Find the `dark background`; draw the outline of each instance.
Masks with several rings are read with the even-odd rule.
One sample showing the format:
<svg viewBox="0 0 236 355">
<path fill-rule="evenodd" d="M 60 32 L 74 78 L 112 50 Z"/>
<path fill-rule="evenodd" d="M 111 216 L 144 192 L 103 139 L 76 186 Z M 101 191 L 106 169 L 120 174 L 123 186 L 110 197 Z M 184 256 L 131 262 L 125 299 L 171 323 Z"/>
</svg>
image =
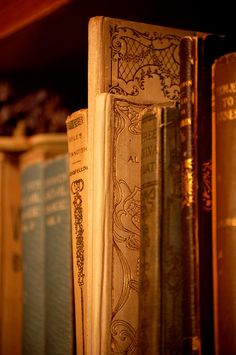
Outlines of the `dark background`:
<svg viewBox="0 0 236 355">
<path fill-rule="evenodd" d="M 35 0 L 13 0 L 9 6 L 9 1 L 2 0 L 0 6 L 0 77 L 12 77 L 26 87 L 34 83 L 54 86 L 72 99 L 72 110 L 87 106 L 87 77 L 88 21 L 91 16 L 101 15 L 167 26 L 212 33 L 220 33 L 230 35 L 234 35 L 236 23 L 234 10 L 231 5 L 225 2 L 191 1 L 184 0 L 180 1 L 157 0 L 141 1 L 111 1 L 61 0 L 56 1 L 43 0 L 39 2 Z M 58 6 L 63 2 L 67 2 L 62 6 Z M 45 7 L 49 10 L 44 11 Z"/>
</svg>

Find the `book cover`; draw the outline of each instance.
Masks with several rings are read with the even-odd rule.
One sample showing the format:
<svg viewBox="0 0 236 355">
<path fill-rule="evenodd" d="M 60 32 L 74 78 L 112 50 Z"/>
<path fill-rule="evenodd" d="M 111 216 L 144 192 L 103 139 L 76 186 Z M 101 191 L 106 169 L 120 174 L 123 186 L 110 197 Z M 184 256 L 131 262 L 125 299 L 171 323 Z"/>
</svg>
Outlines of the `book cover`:
<svg viewBox="0 0 236 355">
<path fill-rule="evenodd" d="M 95 110 L 96 94 L 107 93 L 111 95 L 118 95 L 129 101 L 141 100 L 142 104 L 147 104 L 153 102 L 160 103 L 179 100 L 179 66 L 180 62 L 179 53 L 179 45 L 181 37 L 194 32 L 179 29 L 154 25 L 101 16 L 97 16 L 90 19 L 88 27 L 88 118 L 89 122 L 88 139 L 88 147 L 96 147 L 100 155 L 104 156 L 98 136 L 99 131 L 103 142 L 106 136 L 102 136 L 101 126 L 97 127 L 97 114 Z M 92 171 L 90 180 L 88 206 L 97 206 L 95 205 L 105 197 L 100 196 L 97 188 L 106 189 L 104 180 L 97 182 L 97 177 Z M 129 109 L 125 104 L 120 114 L 120 123 L 125 121 L 125 110 L 137 120 L 137 127 L 131 129 L 137 131 L 138 123 L 137 112 L 133 105 Z M 93 223 L 97 222 L 97 229 L 101 222 L 95 214 L 97 209 L 93 207 L 89 214 L 93 222 L 89 226 L 88 233 L 94 241 Z M 129 328 L 127 343 L 131 333 L 133 339 L 130 343 L 130 349 L 136 348 L 136 323 Z M 96 160 L 90 153 L 89 148 L 88 162 L 94 171 L 101 169 Z M 136 175 L 135 169 L 131 169 L 134 175 L 132 184 L 139 187 L 132 192 L 138 194 L 140 190 L 140 181 L 135 183 Z M 95 316 L 95 333 L 99 330 L 100 318 L 100 310 Z M 99 292 L 98 284 L 102 281 L 97 267 L 94 277 L 97 283 L 97 292 Z M 140 233 L 140 222 L 131 228 L 132 233 Z M 116 337 L 112 340 L 113 347 L 119 346 L 118 336 L 121 332 L 121 327 Z M 129 165 L 133 159 L 141 158 L 137 154 L 129 159 Z M 123 194 L 121 187 L 118 184 L 115 191 Z M 137 211 L 140 207 L 140 195 L 137 199 Z M 101 349 L 94 339 L 94 348 Z M 99 111 L 109 113 L 104 107 Z M 117 137 L 123 137 L 117 130 Z M 140 150 L 140 141 L 136 149 Z M 141 137 L 136 132 L 134 137 Z M 109 154 L 109 147 L 104 154 Z M 128 348 L 128 343 L 121 348 Z M 98 301 L 101 294 L 97 294 Z M 114 335 L 118 329 L 114 329 Z M 97 203 L 96 200 L 102 199 Z M 116 108 L 116 117 L 118 112 Z M 123 133 L 123 127 L 120 128 Z M 134 223 L 134 217 L 131 222 Z"/>
<path fill-rule="evenodd" d="M 91 228 L 93 237 L 92 253 L 93 273 L 92 296 L 92 313 L 93 317 L 92 330 L 92 353 L 101 354 L 121 352 L 126 353 L 138 353 L 138 320 L 139 298 L 138 294 L 140 249 L 140 226 L 141 148 L 141 123 L 140 119 L 142 110 L 151 104 L 141 102 L 110 94 L 104 93 L 97 96 L 96 105 L 96 118 L 93 131 L 94 139 L 90 169 L 91 176 L 93 216 Z"/>
<path fill-rule="evenodd" d="M 214 333 L 213 310 L 213 290 L 212 247 L 212 128 L 212 107 L 211 103 L 212 91 L 212 72 L 211 68 L 214 60 L 223 54 L 231 50 L 235 45 L 235 41 L 224 35 L 208 35 L 202 38 L 195 39 L 198 59 L 195 65 L 197 65 L 197 86 L 195 94 L 196 98 L 195 100 L 197 107 L 195 117 L 197 136 L 196 144 L 197 154 L 197 161 L 198 212 L 199 257 L 200 285 L 200 314 L 202 345 L 202 354 L 208 355 L 214 353 Z"/>
<path fill-rule="evenodd" d="M 71 231 L 70 208 L 70 195 L 68 165 L 68 154 L 65 153 L 49 159 L 44 164 L 44 199 L 45 243 L 45 311 L 46 355 L 62 354 L 71 355 L 74 353 L 74 304 L 73 289 Z"/>
<path fill-rule="evenodd" d="M 142 117 L 141 170 L 141 248 L 140 254 L 139 333 L 139 354 L 183 354 L 182 340 L 183 302 L 183 278 L 182 267 L 183 255 L 181 214 L 182 208 L 180 153 L 179 108 L 170 103 L 162 105 L 158 104 L 144 110 Z"/>
<path fill-rule="evenodd" d="M 76 332 L 76 342 L 77 354 L 90 354 L 91 340 L 91 323 L 92 321 L 90 293 L 92 282 L 92 256 L 91 252 L 92 248 L 91 240 L 88 239 L 88 224 L 91 223 L 90 211 L 88 211 L 88 182 L 89 177 L 88 164 L 88 149 L 87 145 L 88 135 L 88 124 L 87 109 L 81 109 L 68 116 L 66 121 L 68 145 L 69 175 L 70 185 L 70 199 L 72 234 L 73 271 L 74 285 L 75 312 Z"/>
<path fill-rule="evenodd" d="M 161 111 L 161 106 L 155 105 L 145 109 L 141 117 L 141 215 L 140 262 L 139 295 L 139 333 L 138 354 L 161 354 L 161 330 L 162 326 L 161 319 L 161 303 L 162 295 L 161 274 L 162 270 L 161 263 L 161 213 L 162 203 L 161 199 L 162 193 L 162 182 L 161 169 L 162 157 L 161 126 L 162 122 Z"/>
<path fill-rule="evenodd" d="M 89 116 L 93 117 L 96 93 L 108 92 L 112 94 L 117 94 L 131 98 L 138 97 L 143 100 L 147 99 L 156 101 L 157 103 L 171 100 L 175 101 L 179 99 L 179 47 L 180 39 L 185 35 L 195 34 L 194 32 L 186 30 L 119 19 L 101 16 L 90 17 L 88 28 L 88 102 Z"/>
<path fill-rule="evenodd" d="M 44 246 L 44 224 L 43 201 L 43 167 L 40 160 L 39 160 L 21 168 L 21 192 L 22 210 L 21 214 L 23 253 L 23 342 L 23 354 L 45 354 L 45 296 L 44 279 L 45 269 Z"/>
<path fill-rule="evenodd" d="M 180 40 L 189 43 L 194 57 L 193 68 L 189 77 L 192 81 L 192 96 L 188 103 L 192 108 L 192 118 L 191 123 L 193 130 L 195 157 L 194 156 L 195 172 L 196 206 L 197 210 L 196 235 L 198 239 L 199 247 L 199 293 L 201 338 L 202 346 L 202 353 L 207 355 L 214 353 L 213 319 L 213 290 L 212 267 L 212 185 L 211 179 L 212 177 L 212 146 L 211 148 L 212 136 L 211 128 L 212 122 L 212 110 L 211 106 L 212 84 L 212 76 L 211 67 L 214 60 L 221 55 L 231 50 L 235 45 L 233 39 L 224 35 L 208 34 L 201 37 L 193 36 L 190 38 Z M 187 66 L 184 57 L 179 66 Z M 183 101 L 181 106 L 185 107 Z"/>
<path fill-rule="evenodd" d="M 45 220 L 44 215 L 44 169 L 43 162 L 48 158 L 67 151 L 67 138 L 65 134 L 51 134 L 34 135 L 30 139 L 31 148 L 20 156 L 21 182 L 21 209 L 22 241 L 23 277 L 23 354 L 45 354 L 45 231 L 44 224 Z"/>
<path fill-rule="evenodd" d="M 19 159 L 16 148 L 15 154 L 12 149 L 11 152 L 0 152 L 0 204 L 1 208 L 0 219 L 0 306 L 0 354 L 21 355 L 22 345 L 22 247 L 20 231 L 20 184 Z M 15 145 L 14 139 L 12 139 L 12 145 Z"/>
<path fill-rule="evenodd" d="M 163 106 L 162 109 L 161 143 L 162 147 L 161 172 L 161 242 L 161 331 L 161 354 L 166 355 L 176 354 L 183 355 L 183 313 L 185 309 L 183 306 L 183 264 L 182 221 L 182 201 L 181 178 L 181 170 L 180 166 L 181 148 L 179 122 L 179 106 Z"/>
<path fill-rule="evenodd" d="M 195 112 L 197 108 L 195 102 L 196 82 L 194 79 L 196 76 L 196 66 L 194 65 L 197 59 L 196 42 L 194 42 L 192 37 L 188 36 L 183 38 L 180 43 L 180 58 L 181 62 L 180 71 L 180 120 L 181 142 L 181 163 L 182 185 L 182 223 L 183 231 L 182 236 L 184 247 L 183 251 L 184 255 L 183 260 L 183 272 L 184 276 L 183 283 L 183 354 L 201 354 L 200 314 L 200 300 L 199 271 L 199 249 L 198 226 L 197 180 L 197 175 L 196 122 L 194 120 Z"/>
<path fill-rule="evenodd" d="M 235 331 L 236 327 L 235 302 L 236 287 L 234 269 L 235 271 L 235 247 L 236 206 L 235 199 L 236 177 L 235 154 L 236 124 L 235 125 L 236 111 L 236 51 L 222 56 L 216 59 L 212 67 L 212 177 L 213 186 L 212 191 L 212 220 L 213 266 L 214 300 L 215 348 L 215 354 L 232 354 L 236 352 L 236 346 Z"/>
</svg>

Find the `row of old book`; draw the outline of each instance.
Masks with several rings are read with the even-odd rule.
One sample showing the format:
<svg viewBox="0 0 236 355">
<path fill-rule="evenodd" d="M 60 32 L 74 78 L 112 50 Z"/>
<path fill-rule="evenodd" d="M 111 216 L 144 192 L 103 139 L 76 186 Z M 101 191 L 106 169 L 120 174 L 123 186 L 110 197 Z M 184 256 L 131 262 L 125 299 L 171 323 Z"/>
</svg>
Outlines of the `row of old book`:
<svg viewBox="0 0 236 355">
<path fill-rule="evenodd" d="M 233 40 L 225 36 L 201 33 L 99 16 L 90 19 L 88 26 L 88 106 L 68 114 L 64 122 L 66 132 L 18 136 L 2 139 L 0 170 L 1 194 L 0 235 L 1 259 L 0 353 L 5 355 L 18 354 L 149 354 L 232 354 L 236 352 L 235 328 L 234 231 L 235 227 L 234 166 L 236 63 Z"/>
</svg>

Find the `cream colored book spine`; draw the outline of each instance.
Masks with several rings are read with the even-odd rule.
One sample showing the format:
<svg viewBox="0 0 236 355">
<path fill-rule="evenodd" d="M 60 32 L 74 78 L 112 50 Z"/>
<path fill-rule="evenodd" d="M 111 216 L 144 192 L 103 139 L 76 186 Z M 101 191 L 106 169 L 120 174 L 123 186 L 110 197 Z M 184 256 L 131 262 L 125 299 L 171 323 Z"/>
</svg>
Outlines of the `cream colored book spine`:
<svg viewBox="0 0 236 355">
<path fill-rule="evenodd" d="M 88 125 L 87 109 L 81 109 L 68 116 L 66 122 L 68 143 L 69 165 L 70 192 L 71 208 L 72 238 L 73 266 L 74 288 L 75 311 L 76 333 L 76 341 L 77 355 L 82 354 L 91 354 L 90 345 L 91 347 L 91 335 L 90 326 L 92 319 L 91 312 L 91 308 L 88 290 L 91 288 L 92 272 L 90 265 L 92 266 L 91 259 L 89 252 L 92 248 L 88 239 L 88 225 L 89 221 L 88 202 L 88 149 L 87 145 Z"/>
<path fill-rule="evenodd" d="M 110 354 L 118 352 L 137 354 L 139 294 L 138 296 L 140 246 L 140 192 L 141 128 L 140 119 L 142 111 L 152 104 L 135 100 L 128 100 L 121 96 L 104 93 L 97 96 L 94 126 L 93 131 L 94 144 L 92 148 L 90 172 L 91 179 L 93 219 L 91 223 L 91 233 L 93 237 L 92 253 L 93 271 L 93 280 L 91 292 L 92 296 L 92 313 L 93 317 L 92 330 L 92 354 Z"/>
<path fill-rule="evenodd" d="M 130 98 L 134 97 L 138 97 L 142 99 L 154 100 L 158 103 L 160 102 L 177 100 L 179 97 L 179 44 L 182 37 L 188 35 L 194 35 L 193 31 L 186 30 L 120 19 L 101 16 L 90 17 L 88 28 L 88 102 L 89 116 L 93 117 L 94 113 L 95 98 L 98 93 L 107 92 L 122 95 Z"/>
</svg>

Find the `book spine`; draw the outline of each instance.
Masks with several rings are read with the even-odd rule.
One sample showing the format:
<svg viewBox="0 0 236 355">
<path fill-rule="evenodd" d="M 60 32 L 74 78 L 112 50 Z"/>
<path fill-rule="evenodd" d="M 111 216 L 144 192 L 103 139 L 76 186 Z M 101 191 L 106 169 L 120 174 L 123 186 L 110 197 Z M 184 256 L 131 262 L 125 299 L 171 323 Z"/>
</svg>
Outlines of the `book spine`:
<svg viewBox="0 0 236 355">
<path fill-rule="evenodd" d="M 140 300 L 139 307 L 139 354 L 161 354 L 161 310 L 160 306 L 161 298 L 161 280 L 160 233 L 161 189 L 161 142 L 160 137 L 161 111 L 160 107 L 156 106 L 146 111 L 143 115 L 141 123 L 142 131 L 141 138 L 141 232 L 140 261 L 140 283 L 139 296 Z"/>
<path fill-rule="evenodd" d="M 89 288 L 91 288 L 92 273 L 91 268 L 92 261 L 88 254 L 92 247 L 89 243 L 88 236 L 88 223 L 89 219 L 88 212 L 88 151 L 87 147 L 88 131 L 88 113 L 86 108 L 75 112 L 67 118 L 66 122 L 68 143 L 68 148 L 70 191 L 71 220 L 72 232 L 72 249 L 74 290 L 75 310 L 76 334 L 76 342 L 77 354 L 90 354 L 91 342 L 89 336 L 92 316 L 91 315 L 91 306 L 89 306 Z"/>
<path fill-rule="evenodd" d="M 180 158 L 181 154 L 181 149 L 179 123 L 179 107 L 164 107 L 162 109 L 162 124 L 161 128 L 162 142 L 162 162 L 161 166 L 162 184 L 161 239 L 161 339 L 161 354 L 166 355 L 176 354 L 183 355 L 182 337 L 183 331 L 183 313 L 182 309 L 183 295 L 183 269 L 182 264 L 183 260 L 182 229 L 181 215 L 182 211 L 181 178 Z"/>
<path fill-rule="evenodd" d="M 199 289 L 199 272 L 198 268 L 199 262 L 199 257 L 198 253 L 199 249 L 198 240 L 197 180 L 196 173 L 197 166 L 196 151 L 196 126 L 194 126 L 194 118 L 196 107 L 196 103 L 194 100 L 194 96 L 196 80 L 196 75 L 194 63 L 196 59 L 196 54 L 195 43 L 192 37 L 184 37 L 180 43 L 180 120 L 181 142 L 181 159 L 182 181 L 182 216 L 183 232 L 182 236 L 183 248 L 183 270 L 184 274 L 183 285 L 183 354 L 201 354 L 200 324 Z"/>
<path fill-rule="evenodd" d="M 197 113 L 195 118 L 197 121 L 197 144 L 198 166 L 198 224 L 199 246 L 200 289 L 201 334 L 202 338 L 202 354 L 208 355 L 214 353 L 214 333 L 213 310 L 213 285 L 212 252 L 212 128 L 211 130 L 212 122 L 211 99 L 212 93 L 211 89 L 212 75 L 211 67 L 215 57 L 219 55 L 219 50 L 223 50 L 224 37 L 217 35 L 208 35 L 203 39 L 198 38 L 198 47 L 197 51 L 198 59 L 196 62 L 198 74 L 197 75 L 198 84 L 197 97 Z"/>
<path fill-rule="evenodd" d="M 14 154 L 0 153 L 0 204 L 1 208 L 0 227 L 0 277 L 1 283 L 0 310 L 0 354 L 20 355 L 22 350 L 22 344 L 21 340 L 22 332 L 22 246 L 20 232 L 20 180 L 18 156 Z"/>
<path fill-rule="evenodd" d="M 213 112 L 212 135 L 213 141 L 212 145 L 213 155 L 212 171 L 213 179 L 213 268 L 214 294 L 214 311 L 215 333 L 215 348 L 216 354 L 231 354 L 236 353 L 236 340 L 235 336 L 236 322 L 235 310 L 236 294 L 235 272 L 236 264 L 235 254 L 236 244 L 236 202 L 235 198 L 236 180 L 236 167 L 235 152 L 236 130 L 236 53 L 226 54 L 215 61 L 212 67 L 212 108 Z"/>
<path fill-rule="evenodd" d="M 26 166 L 22 171 L 21 180 L 21 198 L 22 204 L 21 208 L 22 228 L 23 258 L 23 347 L 23 352 L 25 355 L 38 354 L 45 354 L 45 289 L 44 285 L 45 269 L 45 251 L 44 228 L 43 197 L 43 166 L 41 161 Z"/>
<path fill-rule="evenodd" d="M 68 156 L 67 153 L 48 160 L 44 165 L 45 186 L 44 193 L 45 243 L 45 288 L 46 300 L 45 304 L 46 310 L 46 354 L 51 355 L 62 353 L 69 355 L 73 355 L 74 343 L 74 304 L 73 289 L 71 233 L 70 206 L 69 173 L 68 175 Z"/>
</svg>

